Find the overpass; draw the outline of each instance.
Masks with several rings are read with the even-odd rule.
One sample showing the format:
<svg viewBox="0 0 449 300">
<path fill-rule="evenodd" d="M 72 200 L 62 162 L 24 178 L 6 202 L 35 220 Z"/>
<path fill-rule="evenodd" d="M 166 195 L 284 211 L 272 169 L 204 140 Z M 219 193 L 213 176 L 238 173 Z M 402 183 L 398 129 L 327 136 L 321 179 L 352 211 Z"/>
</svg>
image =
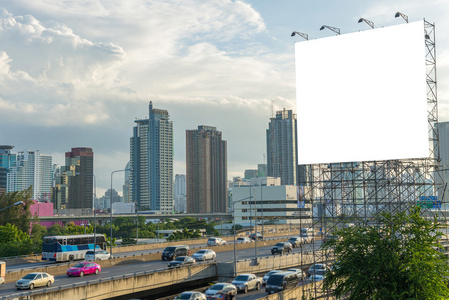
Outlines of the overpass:
<svg viewBox="0 0 449 300">
<path fill-rule="evenodd" d="M 198 264 L 188 267 L 171 270 L 159 270 L 138 272 L 114 276 L 106 279 L 101 279 L 91 280 L 64 286 L 53 287 L 37 290 L 16 293 L 0 299 L 26 299 L 43 300 L 54 299 L 58 300 L 75 299 L 87 299 L 91 300 L 110 299 L 129 299 L 135 297 L 143 297 L 150 299 L 167 292 L 174 293 L 197 286 L 203 286 L 212 281 L 230 281 L 234 274 L 234 262 L 221 263 L 213 262 Z M 292 254 L 279 256 L 270 256 L 262 258 L 240 261 L 236 262 L 236 267 L 237 273 L 254 273 L 258 274 L 265 273 L 274 269 L 279 269 L 290 268 L 306 264 L 310 265 L 313 261 L 313 254 L 308 254 L 296 253 Z M 64 271 L 68 268 L 64 267 Z"/>
<path fill-rule="evenodd" d="M 144 217 L 147 219 L 179 219 L 187 217 L 202 218 L 209 218 L 207 219 L 219 218 L 225 220 L 232 220 L 232 213 L 213 213 L 195 214 L 191 213 L 181 214 L 145 214 L 139 213 L 139 217 Z M 63 222 L 78 221 L 76 220 L 82 221 L 87 220 L 92 223 L 93 223 L 95 217 L 97 221 L 101 221 L 110 220 L 111 216 L 110 214 L 96 214 L 96 216 L 92 215 L 69 215 L 47 216 L 40 216 L 38 221 L 45 222 L 52 222 L 59 221 Z M 111 218 L 130 217 L 135 217 L 137 214 L 113 214 Z"/>
</svg>

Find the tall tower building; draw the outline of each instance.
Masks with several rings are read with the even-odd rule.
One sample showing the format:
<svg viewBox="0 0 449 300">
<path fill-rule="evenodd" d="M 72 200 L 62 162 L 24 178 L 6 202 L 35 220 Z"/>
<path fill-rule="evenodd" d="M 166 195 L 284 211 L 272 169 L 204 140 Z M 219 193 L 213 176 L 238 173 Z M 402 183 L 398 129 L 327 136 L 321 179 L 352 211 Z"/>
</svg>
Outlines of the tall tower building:
<svg viewBox="0 0 449 300">
<path fill-rule="evenodd" d="M 0 195 L 6 192 L 7 188 L 7 174 L 9 170 L 14 164 L 16 160 L 16 154 L 12 154 L 11 149 L 15 146 L 4 145 L 0 145 Z"/>
<path fill-rule="evenodd" d="M 40 154 L 39 150 L 31 151 L 26 151 L 18 152 L 15 163 L 10 169 L 7 175 L 7 192 L 22 191 L 32 186 L 33 190 L 33 199 L 41 201 L 47 201 L 51 200 L 52 184 L 52 156 Z"/>
<path fill-rule="evenodd" d="M 186 152 L 187 174 L 186 178 L 187 184 L 187 212 L 192 213 L 200 213 L 227 212 L 227 142 L 222 139 L 222 133 L 214 127 L 208 126 L 198 126 L 198 130 L 186 130 Z"/>
<path fill-rule="evenodd" d="M 133 136 L 130 140 L 130 201 L 138 204 L 138 210 L 154 210 L 168 213 L 173 211 L 173 125 L 166 110 L 152 108 L 154 107 L 150 100 L 149 107 L 149 119 L 135 120 L 136 125 L 133 129 Z"/>
<path fill-rule="evenodd" d="M 186 175 L 182 174 L 177 174 L 175 175 L 174 196 L 174 210 L 177 212 L 185 212 L 187 211 L 186 206 Z"/>
<path fill-rule="evenodd" d="M 77 148 L 72 148 L 70 152 L 65 152 L 65 167 L 64 169 L 68 188 L 67 199 L 65 202 L 66 208 L 73 209 L 82 209 L 89 210 L 93 209 L 93 173 L 94 175 L 93 164 L 94 154 L 91 148 L 79 147 Z"/>
<path fill-rule="evenodd" d="M 297 135 L 297 125 L 296 114 L 293 114 L 293 110 L 284 110 L 276 112 L 276 117 L 270 119 L 269 127 L 266 132 L 267 144 L 267 176 L 272 177 L 281 177 L 281 185 L 297 185 L 297 163 L 298 159 L 297 154 L 297 143 L 296 139 Z"/>
<path fill-rule="evenodd" d="M 445 204 L 449 202 L 449 189 L 447 185 L 449 181 L 449 122 L 438 122 L 439 140 L 439 149 L 441 161 L 440 164 L 443 166 L 442 171 L 440 169 L 439 172 L 441 174 L 435 174 L 435 179 L 438 187 L 441 187 L 441 190 L 438 191 L 438 197 L 441 199 L 437 199 Z M 445 207 L 444 209 L 449 209 L 447 208 Z"/>
</svg>

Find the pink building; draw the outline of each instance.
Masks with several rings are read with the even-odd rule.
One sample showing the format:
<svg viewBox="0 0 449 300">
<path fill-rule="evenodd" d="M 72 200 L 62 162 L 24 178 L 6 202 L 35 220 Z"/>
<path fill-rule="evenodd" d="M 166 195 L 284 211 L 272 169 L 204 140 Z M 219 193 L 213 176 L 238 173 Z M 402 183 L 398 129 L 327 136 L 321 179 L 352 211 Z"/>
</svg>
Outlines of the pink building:
<svg viewBox="0 0 449 300">
<path fill-rule="evenodd" d="M 45 216 L 53 216 L 53 203 L 45 202 L 38 202 L 37 200 L 33 200 L 34 203 L 30 206 L 30 211 L 32 216 L 38 216 L 36 217 Z M 48 228 L 56 223 L 57 222 L 40 222 L 40 225 L 44 226 Z"/>
</svg>

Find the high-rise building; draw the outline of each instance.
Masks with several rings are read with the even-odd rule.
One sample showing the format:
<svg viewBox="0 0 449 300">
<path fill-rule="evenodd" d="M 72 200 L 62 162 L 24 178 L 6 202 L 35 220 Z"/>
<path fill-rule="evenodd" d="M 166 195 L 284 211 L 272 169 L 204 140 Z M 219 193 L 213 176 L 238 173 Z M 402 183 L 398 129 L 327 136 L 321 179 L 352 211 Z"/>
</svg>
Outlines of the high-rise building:
<svg viewBox="0 0 449 300">
<path fill-rule="evenodd" d="M 186 176 L 183 174 L 177 174 L 175 175 L 174 196 L 174 210 L 177 212 L 185 212 L 187 211 L 186 204 Z"/>
<path fill-rule="evenodd" d="M 267 164 L 258 164 L 258 176 L 256 177 L 267 177 Z"/>
<path fill-rule="evenodd" d="M 253 169 L 249 169 L 244 171 L 244 179 L 248 179 L 249 181 L 249 179 L 258 177 L 258 170 Z"/>
<path fill-rule="evenodd" d="M 227 145 L 226 141 L 222 140 L 222 133 L 214 127 L 208 126 L 198 126 L 198 130 L 186 130 L 186 156 L 187 174 L 186 178 L 187 184 L 187 212 L 192 213 L 200 213 L 227 212 Z"/>
<path fill-rule="evenodd" d="M 298 159 L 297 144 L 297 125 L 296 114 L 294 114 L 292 110 L 285 110 L 276 112 L 276 117 L 270 119 L 269 127 L 266 132 L 267 146 L 267 176 L 272 177 L 281 177 L 281 185 L 297 185 L 297 163 Z"/>
<path fill-rule="evenodd" d="M 173 211 L 173 125 L 166 110 L 152 108 L 154 107 L 151 101 L 149 104 L 149 118 L 145 119 L 135 120 L 136 125 L 133 129 L 133 136 L 130 140 L 130 201 L 137 203 L 138 211 L 147 210 L 153 210 L 168 213 Z"/>
<path fill-rule="evenodd" d="M 440 187 L 438 193 L 440 199 L 437 199 L 446 205 L 449 201 L 449 190 L 447 184 L 449 181 L 449 122 L 438 122 L 439 140 L 439 149 L 441 161 L 440 163 L 443 167 L 442 170 L 438 170 L 438 173 L 435 173 L 434 177 L 438 187 Z M 444 207 L 444 209 L 448 209 L 449 208 Z"/>
<path fill-rule="evenodd" d="M 68 191 L 66 203 L 66 208 L 73 209 L 93 210 L 93 173 L 94 175 L 93 164 L 94 154 L 91 148 L 79 147 L 77 148 L 72 148 L 70 152 L 65 152 L 65 165 L 64 169 L 67 182 Z"/>
<path fill-rule="evenodd" d="M 7 192 L 22 191 L 32 186 L 33 192 L 32 198 L 39 201 L 47 201 L 51 200 L 52 184 L 52 156 L 40 154 L 39 150 L 31 151 L 27 151 L 18 152 L 15 163 L 10 169 L 7 175 Z"/>
<path fill-rule="evenodd" d="M 129 203 L 130 201 L 130 162 L 128 162 L 125 168 L 125 172 L 123 190 L 123 202 L 125 203 Z"/>
<path fill-rule="evenodd" d="M 11 149 L 15 146 L 4 145 L 0 145 L 0 194 L 5 193 L 7 189 L 7 174 L 9 170 L 14 164 L 16 160 L 16 154 L 12 154 Z"/>
</svg>

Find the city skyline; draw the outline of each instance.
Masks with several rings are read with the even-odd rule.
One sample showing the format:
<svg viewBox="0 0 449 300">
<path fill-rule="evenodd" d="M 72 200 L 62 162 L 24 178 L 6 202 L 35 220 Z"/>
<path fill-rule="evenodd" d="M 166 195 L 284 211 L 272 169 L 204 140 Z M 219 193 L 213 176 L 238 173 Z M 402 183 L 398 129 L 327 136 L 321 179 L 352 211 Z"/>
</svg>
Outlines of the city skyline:
<svg viewBox="0 0 449 300">
<path fill-rule="evenodd" d="M 97 179 L 97 195 L 110 188 L 111 171 L 124 169 L 129 159 L 129 139 L 135 118 L 146 117 L 145 107 L 150 100 L 159 108 L 169 111 L 174 131 L 174 174 L 185 174 L 185 130 L 202 125 L 216 126 L 223 132 L 223 139 L 228 141 L 228 177 L 243 176 L 245 169 L 253 169 L 265 162 L 266 146 L 265 134 L 269 120 L 275 112 L 284 109 L 295 111 L 296 93 L 294 63 L 294 43 L 305 41 L 299 36 L 290 37 L 292 30 L 307 33 L 311 39 L 333 36 L 333 32 L 319 29 L 323 24 L 340 28 L 342 34 L 371 29 L 367 24 L 356 22 L 362 17 L 374 22 L 376 28 L 400 24 L 406 21 L 393 15 L 398 11 L 407 15 L 410 22 L 425 19 L 436 24 L 436 37 L 439 115 L 439 122 L 449 121 L 449 36 L 447 36 L 449 4 L 441 1 L 375 1 L 347 1 L 336 3 L 325 1 L 319 4 L 282 1 L 275 3 L 268 1 L 155 1 L 149 4 L 113 2 L 105 4 L 87 1 L 82 3 L 50 1 L 39 3 L 18 0 L 13 2 L 1 1 L 0 10 L 1 25 L 0 38 L 0 117 L 2 128 L 0 144 L 14 146 L 13 152 L 36 150 L 53 157 L 53 162 L 64 166 L 64 153 L 73 147 L 90 147 L 95 153 L 94 172 Z M 121 192 L 124 174 L 118 172 L 114 177 L 113 188 Z"/>
</svg>

